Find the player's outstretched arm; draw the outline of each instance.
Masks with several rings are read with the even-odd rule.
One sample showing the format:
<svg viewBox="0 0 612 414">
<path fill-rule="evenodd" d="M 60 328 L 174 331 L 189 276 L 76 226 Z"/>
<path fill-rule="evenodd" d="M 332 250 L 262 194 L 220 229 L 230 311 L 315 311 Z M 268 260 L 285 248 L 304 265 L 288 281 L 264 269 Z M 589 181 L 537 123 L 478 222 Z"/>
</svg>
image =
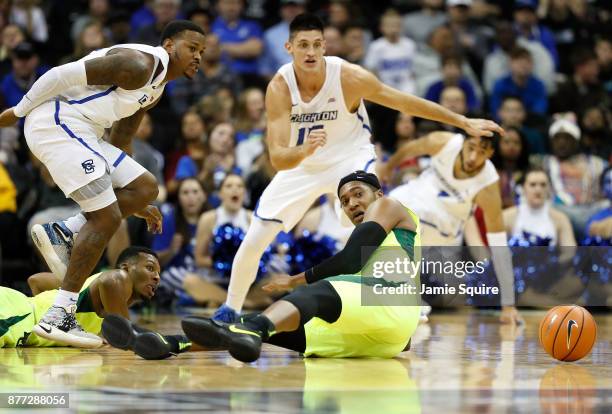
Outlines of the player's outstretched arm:
<svg viewBox="0 0 612 414">
<path fill-rule="evenodd" d="M 319 147 L 325 145 L 326 141 L 326 134 L 324 130 L 315 130 L 310 133 L 302 145 L 298 145 L 293 147 L 289 147 L 291 130 L 290 124 L 291 106 L 292 105 L 289 90 L 285 82 L 280 75 L 276 75 L 269 84 L 266 93 L 265 101 L 266 111 L 268 117 L 266 141 L 269 148 L 270 160 L 273 167 L 277 170 L 284 170 L 291 169 L 299 165 L 303 159 L 309 156 Z"/>
<path fill-rule="evenodd" d="M 280 278 L 262 288 L 267 291 L 283 290 L 308 283 L 313 283 L 328 277 L 344 274 L 353 274 L 359 271 L 363 262 L 367 261 L 370 257 L 362 257 L 364 247 L 379 246 L 393 228 L 397 227 L 416 230 L 416 224 L 399 202 L 387 197 L 382 197 L 370 205 L 365 214 L 363 222 L 355 227 L 344 248 L 333 256 L 325 260 L 321 263 L 295 276 Z"/>
<path fill-rule="evenodd" d="M 347 64 L 342 69 L 348 74 L 342 79 L 348 90 L 356 90 L 361 92 L 361 98 L 365 99 L 386 107 L 394 109 L 406 114 L 455 126 L 464 130 L 471 136 L 492 136 L 494 131 L 503 134 L 503 129 L 493 121 L 482 119 L 471 119 L 451 111 L 438 104 L 410 94 L 404 93 L 385 85 L 370 72 L 357 65 Z"/>
<path fill-rule="evenodd" d="M 115 85 L 124 89 L 137 89 L 146 84 L 153 71 L 154 61 L 152 55 L 129 49 L 115 49 L 105 56 L 84 61 L 80 60 L 52 68 L 38 79 L 22 99 L 13 109 L 14 116 L 23 117 L 42 103 L 51 99 L 68 89 L 75 86 L 96 85 Z M 0 127 L 4 120 L 0 117 Z"/>
<path fill-rule="evenodd" d="M 407 142 L 397 149 L 397 151 L 388 159 L 386 163 L 381 163 L 377 168 L 377 174 L 380 180 L 384 182 L 389 182 L 393 171 L 401 162 L 407 158 L 413 158 L 425 155 L 433 156 L 439 152 L 450 139 L 453 135 L 451 132 L 437 131 L 429 134 L 421 138 Z"/>
<path fill-rule="evenodd" d="M 115 270 L 104 274 L 99 277 L 100 282 L 98 290 L 100 295 L 100 300 L 105 313 L 106 314 L 117 314 L 129 319 L 128 300 L 132 292 L 128 291 L 129 287 L 127 282 L 127 275 L 124 274 L 122 270 Z"/>
<path fill-rule="evenodd" d="M 487 232 L 487 237 L 491 251 L 491 258 L 500 289 L 502 312 L 500 319 L 501 323 L 509 323 L 513 324 L 522 323 L 522 320 L 515 307 L 515 299 L 514 276 L 512 261 L 512 256 L 507 244 L 507 237 L 503 218 L 501 194 L 498 183 L 494 182 L 480 191 L 475 197 L 475 203 L 482 208 Z"/>
</svg>

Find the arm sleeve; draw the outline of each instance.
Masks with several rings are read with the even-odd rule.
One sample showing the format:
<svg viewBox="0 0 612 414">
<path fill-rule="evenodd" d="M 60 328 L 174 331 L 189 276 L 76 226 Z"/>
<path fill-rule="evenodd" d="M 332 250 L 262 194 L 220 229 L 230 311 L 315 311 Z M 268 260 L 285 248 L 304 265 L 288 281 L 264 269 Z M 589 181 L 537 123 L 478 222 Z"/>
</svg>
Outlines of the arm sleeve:
<svg viewBox="0 0 612 414">
<path fill-rule="evenodd" d="M 507 244 L 507 239 L 506 232 L 497 232 L 495 233 L 487 233 L 487 239 L 491 248 L 492 261 L 493 265 L 500 289 L 501 301 L 501 306 L 514 306 L 515 302 L 514 279 L 514 275 L 511 252 Z"/>
<path fill-rule="evenodd" d="M 312 283 L 325 278 L 341 274 L 353 274 L 358 272 L 361 268 L 361 263 L 367 261 L 368 257 L 361 257 L 362 253 L 362 247 L 379 246 L 387 236 L 387 233 L 381 225 L 373 221 L 369 221 L 360 224 L 355 228 L 348 240 L 343 250 L 319 264 L 305 271 L 305 276 L 307 283 Z"/>
<path fill-rule="evenodd" d="M 85 62 L 81 60 L 56 67 L 48 71 L 37 80 L 19 103 L 15 106 L 14 111 L 15 115 L 22 118 L 39 105 L 53 98 L 73 86 L 83 86 L 87 85 L 87 78 L 85 68 Z"/>
</svg>

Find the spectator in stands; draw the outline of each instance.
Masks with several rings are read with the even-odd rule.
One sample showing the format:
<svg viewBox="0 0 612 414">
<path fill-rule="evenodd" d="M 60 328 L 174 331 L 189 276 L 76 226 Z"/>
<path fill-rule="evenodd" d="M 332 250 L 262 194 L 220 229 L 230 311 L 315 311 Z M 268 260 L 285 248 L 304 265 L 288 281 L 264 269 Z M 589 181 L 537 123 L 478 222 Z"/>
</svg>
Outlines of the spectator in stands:
<svg viewBox="0 0 612 414">
<path fill-rule="evenodd" d="M 352 227 L 343 226 L 335 210 L 334 204 L 337 197 L 334 193 L 324 195 L 324 201 L 320 203 L 318 199 L 315 204 L 304 216 L 294 229 L 293 233 L 296 238 L 303 237 L 304 233 L 307 232 L 313 235 L 315 239 L 323 237 L 328 237 L 335 241 L 337 250 L 342 249 L 353 231 Z"/>
<path fill-rule="evenodd" d="M 586 232 L 589 236 L 600 237 L 604 239 L 612 239 L 612 166 L 603 171 L 600 182 L 601 182 L 601 190 L 608 202 L 607 206 L 591 216 L 588 221 L 586 227 Z"/>
<path fill-rule="evenodd" d="M 600 177 L 606 165 L 603 159 L 593 155 L 589 155 L 579 152 L 581 133 L 580 128 L 573 122 L 567 119 L 561 118 L 554 121 L 549 130 L 552 154 L 544 157 L 543 162 L 543 167 L 550 177 L 556 205 L 569 216 L 578 239 L 582 240 L 587 219 L 602 207 L 599 190 Z"/>
<path fill-rule="evenodd" d="M 585 44 L 591 34 L 588 32 L 586 11 L 586 7 L 576 7 L 570 3 L 586 3 L 586 1 L 573 2 L 568 0 L 542 0 L 539 5 L 537 12 L 540 22 L 550 30 L 554 39 L 559 58 L 559 64 L 558 68 L 560 72 L 565 73 L 571 72 L 571 64 L 569 59 L 573 46 L 581 44 Z"/>
<path fill-rule="evenodd" d="M 156 22 L 141 26 L 134 37 L 134 42 L 147 44 L 153 46 L 159 45 L 161 34 L 163 29 L 168 23 L 177 18 L 180 8 L 181 0 L 154 0 L 153 5 L 153 11 Z"/>
<path fill-rule="evenodd" d="M 207 35 L 210 33 L 210 29 L 212 24 L 212 19 L 211 15 L 207 9 L 197 7 L 192 9 L 191 9 L 187 15 L 187 19 L 195 23 L 202 28 Z"/>
<path fill-rule="evenodd" d="M 25 41 L 26 39 L 24 31 L 18 26 L 13 24 L 8 24 L 2 31 L 2 42 L 0 50 L 0 77 L 3 77 L 11 71 L 12 67 L 12 53 L 14 48 L 19 44 Z"/>
<path fill-rule="evenodd" d="M 130 23 L 132 36 L 133 35 L 137 34 L 139 30 L 143 27 L 154 24 L 156 20 L 155 14 L 153 10 L 153 4 L 155 0 L 144 0 L 142 7 L 135 11 L 131 16 Z"/>
<path fill-rule="evenodd" d="M 0 162 L 0 254 L 5 255 L 10 254 L 15 250 L 10 247 L 15 245 L 15 237 L 19 235 L 19 228 L 15 225 L 18 221 L 17 212 L 17 190 L 9 173 L 5 167 L 4 162 Z"/>
<path fill-rule="evenodd" d="M 552 246 L 575 247 L 576 242 L 570 221 L 565 213 L 551 206 L 551 193 L 549 178 L 544 170 L 535 168 L 526 171 L 522 188 L 523 196 L 519 204 L 503 210 L 503 217 L 507 233 L 509 237 L 528 243 L 534 246 Z"/>
<path fill-rule="evenodd" d="M 9 74 L 5 76 L 0 85 L 0 91 L 4 99 L 4 103 L 8 108 L 17 105 L 32 85 L 46 71 L 48 67 L 40 65 L 38 54 L 33 45 L 28 42 L 22 42 L 13 49 L 12 56 L 12 70 Z"/>
<path fill-rule="evenodd" d="M 264 94 L 260 89 L 254 88 L 249 88 L 242 93 L 238 100 L 236 123 L 236 163 L 245 176 L 249 173 L 253 162 L 263 151 L 263 142 L 266 124 L 266 119 L 264 101 Z"/>
<path fill-rule="evenodd" d="M 260 74 L 270 79 L 282 65 L 291 62 L 291 57 L 284 47 L 289 38 L 289 23 L 298 15 L 304 13 L 306 0 L 281 0 L 280 5 L 280 10 L 281 22 L 267 29 L 264 34 L 264 51 L 260 61 Z"/>
<path fill-rule="evenodd" d="M 208 34 L 206 37 L 206 49 L 201 62 L 200 69 L 191 80 L 181 78 L 173 82 L 173 85 L 167 88 L 170 96 L 172 107 L 176 114 L 181 116 L 187 111 L 189 107 L 197 103 L 202 97 L 213 95 L 221 88 L 228 88 L 236 95 L 240 92 L 242 84 L 237 74 L 227 66 L 221 62 L 221 49 L 218 36 L 214 34 Z"/>
<path fill-rule="evenodd" d="M 103 48 L 108 46 L 108 41 L 105 35 L 102 24 L 96 21 L 91 21 L 82 28 L 75 43 L 74 53 L 63 58 L 59 63 L 69 63 L 80 59 L 95 50 Z"/>
<path fill-rule="evenodd" d="M 505 128 L 505 135 L 500 138 L 496 143 L 495 151 L 491 160 L 496 168 L 499 175 L 499 183 L 502 199 L 502 206 L 505 208 L 516 205 L 520 195 L 520 185 L 523 181 L 526 173 L 530 166 L 529 161 L 530 152 L 528 142 L 519 129 L 513 127 Z"/>
<path fill-rule="evenodd" d="M 254 162 L 253 168 L 251 169 L 251 173 L 247 176 L 246 183 L 248 197 L 247 208 L 254 210 L 261 195 L 276 173 L 276 171 L 272 165 L 270 159 L 267 145 L 264 140 L 264 149 L 262 153 Z"/>
<path fill-rule="evenodd" d="M 580 120 L 580 124 L 582 132 L 582 137 L 581 141 L 582 147 L 587 153 L 599 156 L 605 160 L 610 160 L 612 153 L 612 125 L 610 112 L 602 106 L 594 106 L 585 110 Z"/>
<path fill-rule="evenodd" d="M 396 112 L 397 116 L 394 124 L 395 140 L 395 149 L 399 148 L 406 143 L 418 138 L 417 137 L 413 116 L 399 112 Z M 401 185 L 418 176 L 424 167 L 421 158 L 408 158 L 403 160 L 402 160 L 396 169 L 390 183 L 392 186 Z"/>
<path fill-rule="evenodd" d="M 236 159 L 235 155 L 234 128 L 232 124 L 228 123 L 220 123 L 213 128 L 206 143 L 206 157 L 199 166 L 193 159 L 188 156 L 184 156 L 179 159 L 176 172 L 175 179 L 180 180 L 190 177 L 197 177 L 203 184 L 205 190 L 209 197 L 209 202 L 212 207 L 217 207 L 220 202 L 215 192 L 226 175 L 232 172 L 240 173 L 235 164 Z"/>
<path fill-rule="evenodd" d="M 608 94 L 604 89 L 602 84 L 599 80 L 599 64 L 596 56 L 593 51 L 585 47 L 579 47 L 574 52 L 572 56 L 572 61 L 574 70 L 573 75 L 560 85 L 557 92 L 553 98 L 552 105 L 552 113 L 561 112 L 573 111 L 580 114 L 586 109 L 593 106 L 602 105 L 607 105 L 611 102 Z"/>
<path fill-rule="evenodd" d="M 468 111 L 467 102 L 466 96 L 462 89 L 456 86 L 447 86 L 442 90 L 440 98 L 440 104 L 444 107 L 454 112 L 462 115 L 466 115 Z"/>
<path fill-rule="evenodd" d="M 107 22 L 107 26 L 109 30 L 109 44 L 118 44 L 129 43 L 130 31 L 131 30 L 130 23 L 130 14 L 121 9 L 110 11 Z"/>
<path fill-rule="evenodd" d="M 164 159 L 162 154 L 148 143 L 149 140 L 153 133 L 153 123 L 150 114 L 146 112 L 140 123 L 132 141 L 132 158 L 156 177 L 159 193 L 156 202 L 162 203 L 166 200 L 167 192 L 163 175 Z"/>
<path fill-rule="evenodd" d="M 414 71 L 416 83 L 416 94 L 420 96 L 424 96 L 428 86 L 442 78 L 441 66 L 442 56 L 449 54 L 456 54 L 460 52 L 451 31 L 447 26 L 438 26 L 430 35 L 428 45 L 424 46 L 415 56 L 414 63 Z M 471 67 L 465 62 L 463 62 L 462 69 L 463 74 L 477 87 L 478 83 L 477 77 Z M 477 95 L 481 96 L 481 91 L 477 88 Z"/>
<path fill-rule="evenodd" d="M 525 121 L 527 116 L 523 103 L 519 98 L 510 95 L 503 98 L 498 112 L 496 116 L 504 129 L 513 128 L 520 130 L 522 136 L 524 136 L 529 144 L 530 154 L 542 154 L 546 153 L 548 148 L 547 141 L 543 135 L 537 129 L 531 128 L 525 125 Z"/>
<path fill-rule="evenodd" d="M 510 73 L 495 82 L 492 94 L 490 100 L 490 109 L 491 113 L 496 114 L 501 106 L 502 99 L 508 95 L 519 97 L 528 113 L 532 113 L 542 115 L 546 113 L 548 106 L 548 100 L 545 87 L 542 81 L 533 75 L 533 61 L 531 55 L 528 50 L 519 47 L 512 50 L 510 54 Z"/>
<path fill-rule="evenodd" d="M 556 90 L 555 77 L 555 67 L 552 58 L 546 49 L 538 42 L 529 40 L 522 37 L 518 37 L 511 23 L 507 21 L 502 21 L 496 24 L 496 43 L 491 51 L 485 59 L 483 70 L 483 82 L 485 90 L 490 94 L 493 90 L 494 82 L 498 79 L 507 74 L 509 65 L 509 53 L 518 46 L 526 49 L 530 52 L 533 62 L 533 72 L 535 76 L 544 82 L 548 95 L 552 94 Z"/>
<path fill-rule="evenodd" d="M 450 86 L 456 86 L 462 90 L 467 100 L 467 110 L 473 112 L 480 110 L 480 104 L 473 85 L 468 78 L 463 75 L 462 70 L 463 60 L 460 54 L 447 54 L 442 57 L 442 79 L 429 86 L 425 95 L 426 99 L 436 102 L 440 102 L 440 99 L 443 89 Z"/>
<path fill-rule="evenodd" d="M 159 262 L 162 268 L 161 284 L 179 296 L 183 289 L 183 281 L 187 273 L 195 270 L 193 247 L 194 249 L 197 223 L 202 213 L 207 210 L 207 196 L 200 182 L 194 178 L 186 178 L 180 182 L 178 190 L 178 199 L 176 204 L 165 204 L 161 207 L 163 232 L 153 236 L 152 248 L 158 255 Z"/>
<path fill-rule="evenodd" d="M 371 71 L 377 74 L 382 82 L 394 88 L 404 92 L 413 94 L 415 90 L 414 80 L 414 76 L 412 72 L 414 56 L 416 52 L 416 43 L 409 38 L 401 36 L 401 17 L 395 10 L 389 9 L 381 16 L 379 28 L 383 36 L 371 43 L 367 51 L 364 63 L 365 67 Z"/>
<path fill-rule="evenodd" d="M 326 26 L 323 33 L 326 44 L 326 56 L 333 56 L 344 57 L 344 52 L 345 50 L 343 41 L 342 36 L 339 29 L 334 26 Z"/>
<path fill-rule="evenodd" d="M 98 23 L 103 26 L 106 24 L 109 16 L 109 4 L 108 0 L 89 0 L 89 8 L 87 13 L 77 17 L 72 26 L 71 33 L 72 40 L 76 42 L 84 28 L 94 22 Z"/>
<path fill-rule="evenodd" d="M 612 38 L 609 36 L 600 36 L 596 39 L 595 50 L 599 65 L 599 77 L 603 84 L 605 89 L 608 93 L 612 93 Z"/>
<path fill-rule="evenodd" d="M 25 29 L 30 38 L 37 42 L 44 43 L 48 40 L 48 28 L 45 16 L 42 9 L 36 4 L 39 2 L 32 0 L 13 0 L 10 12 L 9 21 Z"/>
<path fill-rule="evenodd" d="M 218 16 L 213 23 L 211 30 L 219 37 L 222 54 L 222 61 L 234 71 L 241 76 L 246 86 L 256 85 L 262 82 L 258 76 L 258 59 L 263 51 L 262 30 L 257 22 L 246 20 L 241 17 L 244 5 L 243 0 L 218 0 L 217 5 Z"/>
<path fill-rule="evenodd" d="M 239 175 L 230 174 L 223 180 L 219 193 L 221 200 L 221 205 L 215 209 L 208 211 L 202 215 L 198 223 L 195 247 L 195 259 L 199 274 L 191 273 L 186 276 L 183 284 L 185 292 L 194 299 L 197 304 L 213 307 L 218 306 L 225 301 L 229 282 L 229 275 L 222 274 L 213 267 L 216 253 L 213 238 L 218 229 L 222 226 L 229 225 L 246 233 L 252 218 L 252 211 L 242 207 L 246 193 L 244 181 Z M 250 292 L 245 303 L 250 308 L 258 308 L 269 303 L 268 295 L 263 295 L 259 288 L 254 287 Z M 225 252 L 227 256 L 232 252 Z"/>
<path fill-rule="evenodd" d="M 358 24 L 348 24 L 341 30 L 344 47 L 344 59 L 352 63 L 362 65 L 365 58 L 366 49 L 367 49 L 366 45 L 365 32 L 362 26 Z"/>
<path fill-rule="evenodd" d="M 515 29 L 520 36 L 529 40 L 533 40 L 539 42 L 547 49 L 553 60 L 557 69 L 559 66 L 559 59 L 554 36 L 550 30 L 538 22 L 538 18 L 536 14 L 536 10 L 538 6 L 537 0 L 515 0 L 514 23 Z"/>
<path fill-rule="evenodd" d="M 488 41 L 492 34 L 491 30 L 474 22 L 469 20 L 471 5 L 472 7 L 472 0 L 447 0 L 447 13 L 449 17 L 448 24 L 462 52 L 468 59 L 473 68 L 480 74 L 483 61 L 488 50 Z"/>
<path fill-rule="evenodd" d="M 167 156 L 167 166 L 165 174 L 167 185 L 168 193 L 173 195 L 177 192 L 179 181 L 175 179 L 177 167 L 180 159 L 185 156 L 189 157 L 197 165 L 201 165 L 206 155 L 206 149 L 205 145 L 206 137 L 206 126 L 201 116 L 196 111 L 188 111 L 183 115 L 181 123 L 182 138 L 181 147 Z"/>
<path fill-rule="evenodd" d="M 416 42 L 420 46 L 425 45 L 429 36 L 433 30 L 443 24 L 447 22 L 447 15 L 444 9 L 445 0 L 422 0 L 422 5 L 420 10 L 407 14 L 403 19 L 403 34 Z"/>
</svg>

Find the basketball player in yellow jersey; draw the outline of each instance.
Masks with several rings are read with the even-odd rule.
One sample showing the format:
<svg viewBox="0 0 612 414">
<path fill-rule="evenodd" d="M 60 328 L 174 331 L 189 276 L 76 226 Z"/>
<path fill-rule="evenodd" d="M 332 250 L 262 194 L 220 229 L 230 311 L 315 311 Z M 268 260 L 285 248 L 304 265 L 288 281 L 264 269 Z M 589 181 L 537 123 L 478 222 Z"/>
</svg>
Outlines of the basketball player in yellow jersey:
<svg viewBox="0 0 612 414">
<path fill-rule="evenodd" d="M 491 136 L 493 131 L 502 132 L 501 128 L 492 121 L 468 118 L 450 111 L 435 103 L 401 92 L 383 84 L 371 73 L 361 67 L 332 56 L 325 56 L 325 41 L 323 37 L 323 24 L 317 16 L 310 14 L 301 14 L 290 23 L 290 37 L 285 46 L 293 61 L 281 67 L 268 85 L 265 101 L 268 120 L 266 138 L 272 165 L 279 171 L 262 195 L 254 212 L 255 217 L 234 259 L 226 303 L 214 315 L 215 320 L 227 322 L 234 321 L 240 311 L 249 288 L 255 279 L 259 261 L 263 252 L 281 230 L 289 231 L 303 216 L 311 204 L 323 194 L 336 191 L 339 180 L 355 170 L 374 171 L 375 154 L 370 140 L 371 130 L 364 99 L 417 117 L 429 119 L 459 127 L 474 136 Z"/>
<path fill-rule="evenodd" d="M 128 307 L 134 303 L 152 298 L 160 280 L 160 267 L 156 254 L 148 248 L 140 247 L 129 247 L 121 253 L 117 261 L 118 269 L 109 270 L 89 277 L 80 292 L 77 306 L 76 317 L 86 331 L 96 334 L 100 332 L 102 320 L 106 314 L 111 313 L 129 317 Z M 45 339 L 32 332 L 34 326 L 42 316 L 57 293 L 55 289 L 42 292 L 31 298 L 11 289 L 0 287 L 0 347 L 31 346 L 45 347 L 50 346 L 62 346 L 63 344 Z M 58 282 L 51 273 L 41 273 L 31 276 L 29 282 L 39 285 L 48 285 Z"/>
<path fill-rule="evenodd" d="M 297 276 L 287 276 L 267 286 L 269 290 L 281 290 L 301 286 L 256 316 L 242 319 L 242 323 L 224 324 L 210 319 L 192 316 L 183 320 L 182 327 L 189 339 L 204 347 L 227 349 L 233 357 L 244 362 L 252 362 L 259 358 L 262 342 L 266 342 L 300 352 L 307 356 L 339 358 L 344 357 L 368 357 L 391 358 L 408 348 L 409 341 L 418 324 L 420 315 L 418 278 L 412 279 L 412 294 L 404 294 L 399 304 L 389 295 L 368 303 L 366 296 L 372 292 L 382 291 L 383 286 L 396 288 L 405 286 L 377 276 L 369 271 L 381 259 L 392 263 L 406 258 L 416 264 L 420 260 L 419 221 L 415 214 L 396 200 L 383 196 L 379 182 L 374 174 L 358 171 L 341 179 L 337 191 L 343 210 L 356 226 L 343 250 L 316 266 Z M 375 250 L 366 248 L 375 246 Z"/>
</svg>

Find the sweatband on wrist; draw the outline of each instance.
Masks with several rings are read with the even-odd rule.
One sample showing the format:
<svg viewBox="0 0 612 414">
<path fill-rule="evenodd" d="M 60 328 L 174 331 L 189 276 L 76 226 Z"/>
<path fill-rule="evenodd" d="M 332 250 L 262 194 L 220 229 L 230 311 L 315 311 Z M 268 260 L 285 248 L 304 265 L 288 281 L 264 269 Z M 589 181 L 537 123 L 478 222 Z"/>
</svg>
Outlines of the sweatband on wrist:
<svg viewBox="0 0 612 414">
<path fill-rule="evenodd" d="M 39 78 L 21 100 L 14 108 L 15 115 L 19 117 L 23 117 L 41 104 L 55 97 L 73 86 L 87 86 L 87 78 L 85 68 L 85 61 L 80 60 L 56 67 L 48 71 Z"/>
<path fill-rule="evenodd" d="M 515 303 L 514 278 L 514 273 L 512 263 L 512 256 L 507 244 L 507 237 L 506 232 L 497 232 L 493 233 L 487 233 L 487 238 L 491 251 L 491 256 L 493 265 L 500 289 L 501 301 L 501 306 L 513 306 Z"/>
<path fill-rule="evenodd" d="M 356 226 L 348 240 L 344 248 L 333 256 L 325 260 L 321 263 L 305 271 L 305 278 L 307 283 L 312 283 L 325 278 L 342 274 L 354 274 L 360 271 L 361 267 L 361 263 L 365 263 L 370 257 L 362 257 L 362 247 L 377 247 L 383 242 L 387 235 L 387 233 L 381 225 L 373 221 L 367 221 Z M 374 249 L 370 250 L 369 255 L 373 254 Z"/>
</svg>

